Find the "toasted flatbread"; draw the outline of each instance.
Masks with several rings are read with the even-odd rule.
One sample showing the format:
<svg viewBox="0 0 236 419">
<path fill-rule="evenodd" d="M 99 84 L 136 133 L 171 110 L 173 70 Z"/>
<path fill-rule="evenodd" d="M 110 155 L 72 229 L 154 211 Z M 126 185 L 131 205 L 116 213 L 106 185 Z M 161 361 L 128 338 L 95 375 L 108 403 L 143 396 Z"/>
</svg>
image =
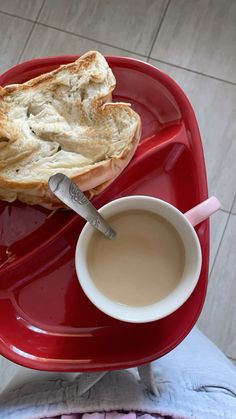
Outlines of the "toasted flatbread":
<svg viewBox="0 0 236 419">
<path fill-rule="evenodd" d="M 0 199 L 11 202 L 17 199 L 28 204 L 38 204 L 51 209 L 64 206 L 50 191 L 48 187 L 48 178 L 59 171 L 70 177 L 89 197 L 102 190 L 117 177 L 130 161 L 136 149 L 140 138 L 141 124 L 139 115 L 130 108 L 129 104 L 121 103 L 111 103 L 112 95 L 116 83 L 115 78 L 104 57 L 96 51 L 91 51 L 82 56 L 73 63 L 61 66 L 57 69 L 26 82 L 22 84 L 10 85 L 0 89 Z"/>
</svg>

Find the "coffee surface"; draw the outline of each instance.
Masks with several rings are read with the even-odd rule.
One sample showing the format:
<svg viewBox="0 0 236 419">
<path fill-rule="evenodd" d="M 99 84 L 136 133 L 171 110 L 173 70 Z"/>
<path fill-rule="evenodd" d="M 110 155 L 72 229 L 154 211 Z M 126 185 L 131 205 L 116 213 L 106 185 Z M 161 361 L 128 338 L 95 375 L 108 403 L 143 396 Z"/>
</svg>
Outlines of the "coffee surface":
<svg viewBox="0 0 236 419">
<path fill-rule="evenodd" d="M 155 303 L 163 299 L 175 289 L 180 280 L 183 272 L 185 261 L 185 254 L 183 242 L 175 228 L 167 221 L 162 217 L 154 213 L 144 210 L 128 210 L 107 218 L 108 222 L 117 233 L 116 240 L 110 240 L 96 230 L 94 232 L 88 247 L 87 260 L 89 271 L 92 279 L 97 288 L 111 300 L 130 306 L 143 306 Z"/>
</svg>

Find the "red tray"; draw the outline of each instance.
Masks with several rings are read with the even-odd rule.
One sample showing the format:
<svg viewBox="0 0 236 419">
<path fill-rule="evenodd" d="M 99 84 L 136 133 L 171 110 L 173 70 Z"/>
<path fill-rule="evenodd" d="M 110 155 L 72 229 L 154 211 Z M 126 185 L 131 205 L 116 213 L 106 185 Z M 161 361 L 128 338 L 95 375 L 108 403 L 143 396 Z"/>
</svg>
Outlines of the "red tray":
<svg viewBox="0 0 236 419">
<path fill-rule="evenodd" d="M 31 368 L 55 371 L 89 371 L 115 369 L 131 367 L 154 360 L 171 350 L 188 334 L 198 318 L 204 301 L 208 279 L 209 229 L 208 220 L 201 224 L 196 229 L 201 245 L 203 257 L 202 269 L 198 285 L 186 303 L 173 314 L 159 321 L 141 325 L 125 323 L 110 318 L 94 307 L 83 293 L 76 278 L 74 262 L 75 245 L 84 222 L 80 217 L 70 212 L 61 210 L 53 214 L 39 207 L 31 207 L 17 202 L 13 204 L 0 204 L 0 340 L 0 352 L 12 361 Z M 133 59 L 117 57 L 106 57 L 118 81 L 113 100 L 129 102 L 142 118 L 142 140 L 131 163 L 110 187 L 93 200 L 97 208 L 111 200 L 126 195 L 143 194 L 158 197 L 171 203 L 184 212 L 207 197 L 207 183 L 200 135 L 194 113 L 188 100 L 178 85 L 164 73 L 150 65 Z M 0 77 L 0 85 L 19 83 L 77 59 L 77 55 L 37 59 L 15 66 Z"/>
</svg>

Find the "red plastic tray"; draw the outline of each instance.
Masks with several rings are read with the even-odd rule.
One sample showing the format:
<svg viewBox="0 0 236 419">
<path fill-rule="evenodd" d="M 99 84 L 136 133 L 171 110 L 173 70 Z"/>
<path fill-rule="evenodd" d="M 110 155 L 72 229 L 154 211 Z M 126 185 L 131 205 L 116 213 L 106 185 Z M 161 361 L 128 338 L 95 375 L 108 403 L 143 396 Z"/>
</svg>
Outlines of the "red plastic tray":
<svg viewBox="0 0 236 419">
<path fill-rule="evenodd" d="M 208 275 L 209 227 L 208 220 L 201 224 L 196 229 L 201 245 L 203 257 L 202 269 L 198 285 L 186 303 L 173 314 L 159 321 L 140 325 L 120 322 L 108 317 L 93 306 L 81 290 L 75 274 L 74 255 L 76 242 L 84 223 L 80 217 L 68 211 L 62 210 L 53 214 L 39 207 L 30 207 L 17 202 L 13 204 L 0 203 L 0 352 L 12 361 L 31 368 L 55 371 L 89 371 L 125 368 L 148 362 L 160 357 L 175 347 L 189 332 L 199 316 L 205 297 Z M 164 73 L 150 65 L 133 59 L 117 57 L 106 57 L 118 81 L 113 100 L 129 102 L 142 118 L 142 140 L 132 161 L 116 181 L 93 201 L 97 208 L 111 200 L 125 195 L 142 194 L 158 197 L 171 203 L 184 212 L 208 197 L 204 160 L 200 136 L 194 113 L 188 100 L 178 85 Z M 65 56 L 37 59 L 15 66 L 0 77 L 0 85 L 22 82 L 74 60 L 78 56 Z"/>
</svg>

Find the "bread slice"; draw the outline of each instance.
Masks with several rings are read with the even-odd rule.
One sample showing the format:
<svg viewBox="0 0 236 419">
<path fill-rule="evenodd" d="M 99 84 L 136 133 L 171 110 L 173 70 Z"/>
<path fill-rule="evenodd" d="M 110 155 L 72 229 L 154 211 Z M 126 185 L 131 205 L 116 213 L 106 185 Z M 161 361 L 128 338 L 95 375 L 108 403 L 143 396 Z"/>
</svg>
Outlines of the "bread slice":
<svg viewBox="0 0 236 419">
<path fill-rule="evenodd" d="M 0 199 L 11 202 L 17 199 L 29 204 L 39 204 L 50 209 L 63 206 L 51 192 L 48 187 L 48 180 L 51 175 L 60 172 L 70 177 L 84 191 L 90 196 L 103 190 L 113 179 L 117 177 L 129 162 L 134 153 L 140 138 L 140 117 L 126 103 L 110 103 L 112 94 L 115 87 L 115 78 L 104 57 L 96 51 L 91 51 L 82 56 L 72 64 L 64 65 L 49 73 L 44 74 L 23 84 L 11 85 L 0 89 Z"/>
</svg>

